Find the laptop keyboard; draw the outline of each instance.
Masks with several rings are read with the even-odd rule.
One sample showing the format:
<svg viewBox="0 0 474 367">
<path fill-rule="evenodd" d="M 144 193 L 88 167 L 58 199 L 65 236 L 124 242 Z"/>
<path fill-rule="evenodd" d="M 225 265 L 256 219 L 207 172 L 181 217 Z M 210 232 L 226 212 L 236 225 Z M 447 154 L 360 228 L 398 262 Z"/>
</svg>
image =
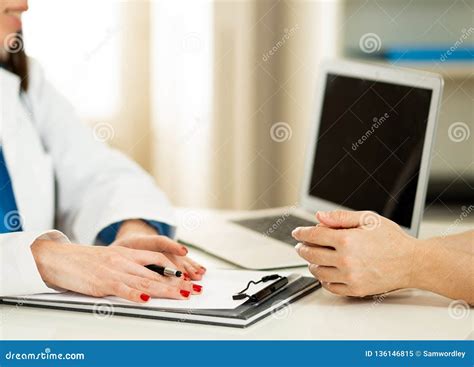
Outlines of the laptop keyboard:
<svg viewBox="0 0 474 367">
<path fill-rule="evenodd" d="M 291 232 L 297 227 L 302 226 L 310 226 L 315 225 L 315 222 L 309 221 L 293 215 L 285 214 L 277 216 L 273 216 L 254 218 L 239 220 L 235 220 L 231 222 L 260 233 L 265 236 L 293 245 L 296 245 L 297 241 L 291 236 Z"/>
</svg>

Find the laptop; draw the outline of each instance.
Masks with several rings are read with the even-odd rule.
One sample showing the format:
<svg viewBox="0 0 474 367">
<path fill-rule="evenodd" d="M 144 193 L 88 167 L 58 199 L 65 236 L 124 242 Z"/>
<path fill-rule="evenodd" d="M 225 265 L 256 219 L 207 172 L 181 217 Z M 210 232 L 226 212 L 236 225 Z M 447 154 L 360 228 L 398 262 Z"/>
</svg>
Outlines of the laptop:
<svg viewBox="0 0 474 367">
<path fill-rule="evenodd" d="M 290 235 L 294 227 L 315 225 L 315 212 L 340 209 L 374 211 L 396 222 L 410 235 L 417 236 L 423 212 L 430 166 L 430 157 L 435 134 L 443 84 L 442 78 L 436 74 L 393 67 L 338 60 L 323 64 L 316 92 L 314 119 L 310 127 L 302 182 L 298 202 L 289 207 L 236 213 L 202 216 L 198 225 L 178 228 L 178 239 L 241 267 L 251 269 L 273 269 L 307 265 L 296 253 L 294 249 L 296 242 Z"/>
</svg>

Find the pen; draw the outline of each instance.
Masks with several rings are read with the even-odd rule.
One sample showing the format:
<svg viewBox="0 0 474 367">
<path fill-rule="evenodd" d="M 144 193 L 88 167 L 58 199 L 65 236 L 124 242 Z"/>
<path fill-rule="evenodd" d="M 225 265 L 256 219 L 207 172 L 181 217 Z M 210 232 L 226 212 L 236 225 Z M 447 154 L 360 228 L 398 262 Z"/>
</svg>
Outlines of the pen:
<svg viewBox="0 0 474 367">
<path fill-rule="evenodd" d="M 170 276 L 181 277 L 182 273 L 182 272 L 171 268 L 167 268 L 162 266 L 151 264 L 150 265 L 146 265 L 145 267 L 161 275 L 166 276 Z"/>
</svg>

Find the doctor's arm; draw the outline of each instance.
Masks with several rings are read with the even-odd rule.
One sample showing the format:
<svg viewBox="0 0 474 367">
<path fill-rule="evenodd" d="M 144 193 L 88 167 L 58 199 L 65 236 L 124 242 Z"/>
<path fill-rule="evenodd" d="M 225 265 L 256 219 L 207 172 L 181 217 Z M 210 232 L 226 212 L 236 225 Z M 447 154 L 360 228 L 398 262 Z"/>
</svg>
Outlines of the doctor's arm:
<svg viewBox="0 0 474 367">
<path fill-rule="evenodd" d="M 185 248 L 178 246 L 171 240 L 156 242 L 156 236 L 143 236 L 134 238 L 133 243 L 135 247 L 150 248 L 154 250 L 140 250 L 125 246 L 86 246 L 75 244 L 61 244 L 55 241 L 40 239 L 35 241 L 31 247 L 37 268 L 44 282 L 50 287 L 65 289 L 96 297 L 117 296 L 133 302 L 144 303 L 152 297 L 180 299 L 186 299 L 192 294 L 200 293 L 201 287 L 181 278 L 162 276 L 148 269 L 143 265 L 158 264 L 168 267 L 175 266 L 161 251 L 183 257 L 187 252 Z"/>
<path fill-rule="evenodd" d="M 321 224 L 313 227 L 301 227 L 294 230 L 293 237 L 302 243 L 296 246 L 298 254 L 308 261 L 311 273 L 321 281 L 324 288 L 336 294 L 352 296 L 364 296 L 377 294 L 403 288 L 417 288 L 431 291 L 453 299 L 460 299 L 474 305 L 474 231 L 449 236 L 420 240 L 407 235 L 397 224 L 390 220 L 371 212 L 333 211 L 335 212 L 318 212 L 317 218 Z"/>
<path fill-rule="evenodd" d="M 53 230 L 44 232 L 38 231 L 15 232 L 0 234 L 0 296 L 11 296 L 69 290 L 92 296 L 101 297 L 110 295 L 141 303 L 148 301 L 150 297 L 186 299 L 192 294 L 200 294 L 202 287 L 191 282 L 189 278 L 167 278 L 147 269 L 144 265 L 156 264 L 168 267 L 176 267 L 169 257 L 176 259 L 183 258 L 187 253 L 187 249 L 166 237 L 153 234 L 144 234 L 142 227 L 146 223 L 125 222 L 117 234 L 115 243 L 110 246 L 88 246 L 72 244 L 63 233 Z"/>
<path fill-rule="evenodd" d="M 166 235 L 173 238 L 175 227 L 171 206 L 163 192 L 155 184 L 153 178 L 135 163 L 119 152 L 107 146 L 101 139 L 100 133 L 95 132 L 81 122 L 74 109 L 45 79 L 37 64 L 32 63 L 32 74 L 29 93 L 34 119 L 44 145 L 52 159 L 57 183 L 57 213 L 60 229 L 80 243 L 91 244 L 99 241 L 111 246 L 123 246 L 124 242 L 119 237 L 128 236 L 127 246 L 134 242 L 132 236 L 155 235 L 159 242 Z M 205 269 L 187 257 L 177 257 L 172 254 L 167 254 L 180 270 L 188 273 L 192 279 L 201 279 Z M 102 241 L 104 232 L 113 233 L 106 241 Z"/>
</svg>

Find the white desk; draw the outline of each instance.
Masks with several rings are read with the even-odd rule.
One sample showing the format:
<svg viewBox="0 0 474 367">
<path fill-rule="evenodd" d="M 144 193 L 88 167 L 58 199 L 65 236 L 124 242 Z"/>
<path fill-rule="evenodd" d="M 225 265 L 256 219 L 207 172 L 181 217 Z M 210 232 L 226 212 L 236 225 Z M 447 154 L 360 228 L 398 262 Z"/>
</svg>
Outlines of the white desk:
<svg viewBox="0 0 474 367">
<path fill-rule="evenodd" d="M 289 308 L 269 317 L 246 329 L 239 329 L 117 316 L 100 319 L 93 314 L 1 305 L 0 310 L 1 314 L 0 335 L 4 339 L 181 339 L 334 339 L 473 339 L 474 313 L 472 309 L 465 310 L 464 317 L 457 319 L 450 316 L 449 307 L 451 300 L 428 292 L 408 290 L 387 297 L 380 303 L 370 300 L 350 299 L 333 295 L 321 289 L 292 304 Z M 427 220 L 422 224 L 420 237 L 427 237 L 441 233 L 450 225 L 450 221 L 439 221 Z M 215 266 L 229 268 L 233 266 L 195 249 L 190 249 L 191 256 L 201 261 L 207 267 Z M 452 228 L 453 232 L 466 230 L 472 227 L 472 222 L 465 221 Z M 308 274 L 306 267 L 296 270 Z"/>
</svg>

